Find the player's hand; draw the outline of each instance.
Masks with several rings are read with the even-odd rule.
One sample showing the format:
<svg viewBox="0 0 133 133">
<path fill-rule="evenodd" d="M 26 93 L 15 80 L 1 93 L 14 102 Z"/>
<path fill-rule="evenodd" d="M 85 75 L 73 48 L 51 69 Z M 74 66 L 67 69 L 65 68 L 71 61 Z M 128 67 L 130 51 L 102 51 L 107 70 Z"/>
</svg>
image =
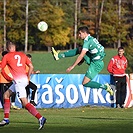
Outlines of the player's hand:
<svg viewBox="0 0 133 133">
<path fill-rule="evenodd" d="M 68 73 L 75 67 L 71 66 L 68 68 L 67 68 L 66 72 Z"/>
<path fill-rule="evenodd" d="M 37 74 L 41 72 L 38 70 L 34 72 L 36 73 L 34 74 Z"/>
<path fill-rule="evenodd" d="M 30 81 L 30 76 L 26 76 L 28 77 L 28 81 Z"/>
</svg>

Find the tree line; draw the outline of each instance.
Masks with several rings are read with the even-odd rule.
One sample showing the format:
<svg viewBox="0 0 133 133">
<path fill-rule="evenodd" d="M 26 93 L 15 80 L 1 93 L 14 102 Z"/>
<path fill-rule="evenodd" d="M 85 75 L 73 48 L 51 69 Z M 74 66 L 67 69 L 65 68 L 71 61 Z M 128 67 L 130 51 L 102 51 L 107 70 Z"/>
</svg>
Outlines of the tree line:
<svg viewBox="0 0 133 133">
<path fill-rule="evenodd" d="M 0 0 L 0 43 L 1 50 L 5 48 L 5 44 L 7 40 L 11 40 L 17 44 L 19 50 L 24 50 L 25 52 L 35 50 L 50 50 L 50 47 L 53 46 L 59 47 L 61 49 L 65 49 L 65 48 L 69 49 L 74 48 L 78 45 L 82 45 L 82 41 L 78 40 L 77 34 L 77 30 L 79 26 L 85 25 L 89 27 L 90 33 L 92 35 L 99 39 L 100 43 L 106 47 L 117 48 L 120 46 L 125 46 L 128 53 L 131 49 L 133 44 L 133 17 L 132 19 L 133 11 L 133 0 L 73 0 L 15 0 Z M 37 29 L 37 24 L 41 21 L 45 21 L 48 25 L 48 31 L 42 32 Z M 127 54 L 127 57 L 131 60 L 133 56 L 131 58 L 130 54 Z M 127 48 L 130 47 L 130 49 Z"/>
</svg>

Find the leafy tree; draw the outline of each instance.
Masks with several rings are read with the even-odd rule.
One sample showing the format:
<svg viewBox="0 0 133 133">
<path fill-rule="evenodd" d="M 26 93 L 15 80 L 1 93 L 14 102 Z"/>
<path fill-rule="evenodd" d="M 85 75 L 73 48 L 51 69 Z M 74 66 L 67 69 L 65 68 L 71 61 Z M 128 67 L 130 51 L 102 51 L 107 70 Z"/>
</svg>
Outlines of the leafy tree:
<svg viewBox="0 0 133 133">
<path fill-rule="evenodd" d="M 90 33 L 94 35 L 95 33 L 95 25 L 96 21 L 95 23 L 96 19 L 96 14 L 95 9 L 96 11 L 95 1 L 93 0 L 85 0 L 81 1 L 81 10 L 79 14 L 78 13 L 79 16 L 78 17 L 80 20 L 80 25 L 85 25 L 89 27 L 89 29 Z"/>
<path fill-rule="evenodd" d="M 29 0 L 29 35 L 28 39 L 29 45 L 38 45 L 42 44 L 46 46 L 61 45 L 65 46 L 69 41 L 70 40 L 69 36 L 70 32 L 70 29 L 64 18 L 65 18 L 65 14 L 62 9 L 61 7 L 52 5 L 49 1 L 43 0 L 35 1 L 37 0 Z M 23 46 L 25 38 L 25 7 L 26 5 L 25 0 L 9 0 L 7 1 L 6 12 L 7 10 L 6 17 L 7 37 L 7 39 L 9 39 Z M 47 31 L 43 32 L 40 32 L 37 28 L 37 24 L 41 21 L 45 21 L 47 22 L 49 27 Z M 3 4 L 1 1 L 0 5 L 1 7 L 0 9 L 3 9 Z M 1 31 L 0 31 L 1 33 L 3 32 Z"/>
<path fill-rule="evenodd" d="M 3 1 L 0 1 L 0 48 L 1 46 L 0 50 L 1 50 L 3 45 L 3 41 L 4 35 L 3 36 L 4 32 L 4 20 L 3 13 L 4 15 L 3 6 Z"/>
<path fill-rule="evenodd" d="M 40 1 L 34 0 L 29 0 L 29 14 L 28 18 L 29 22 L 28 43 L 29 46 L 35 46 L 35 49 L 39 50 L 42 46 L 46 47 L 59 45 L 64 47 L 68 44 L 75 42 L 73 34 L 74 32 L 74 8 L 75 0 L 38 0 Z M 117 41 L 119 37 L 117 32 L 121 32 L 120 37 L 122 44 L 126 44 L 126 37 L 128 33 L 129 24 L 129 20 L 126 19 L 130 19 L 129 14 L 128 10 L 132 11 L 132 7 L 130 3 L 130 10 L 127 5 L 123 1 L 121 17 L 121 21 L 119 21 L 118 14 L 118 0 L 106 0 L 104 4 L 102 20 L 102 24 L 100 30 L 100 40 L 107 44 L 112 46 L 113 44 L 117 45 Z M 7 10 L 6 16 L 7 38 L 17 43 L 19 46 L 24 47 L 25 33 L 25 18 L 26 18 L 25 14 L 26 0 L 7 0 L 6 12 Z M 95 35 L 97 29 L 96 25 L 98 20 L 98 11 L 101 0 L 78 0 L 78 26 L 83 25 L 87 25 L 90 29 L 91 34 Z M 3 18 L 3 0 L 1 0 L 0 3 L 0 44 L 3 45 L 3 27 L 4 23 Z M 40 32 L 37 28 L 37 24 L 41 21 L 46 21 L 48 24 L 48 30 L 44 32 Z"/>
<path fill-rule="evenodd" d="M 68 44 L 67 42 L 67 46 L 69 46 L 71 48 L 75 41 L 74 36 L 74 29 L 75 31 L 74 27 L 75 23 L 74 22 L 74 17 L 75 5 L 74 1 L 76 0 L 50 0 L 51 4 L 54 6 L 60 7 L 63 11 L 64 12 L 63 19 L 65 23 L 65 26 L 70 28 L 70 32 L 68 36 L 70 41 L 69 42 Z"/>
<path fill-rule="evenodd" d="M 63 18 L 64 17 L 64 13 L 62 9 L 60 7 L 51 5 L 49 1 L 44 1 L 46 2 L 42 2 L 43 7 L 38 8 L 38 12 L 41 12 L 39 13 L 38 14 L 38 22 L 42 20 L 46 21 L 47 22 L 49 27 L 48 26 L 48 30 L 44 32 L 39 32 L 38 30 L 38 37 L 41 39 L 39 40 L 41 44 L 45 44 L 47 46 L 52 46 L 61 45 L 65 46 L 69 41 L 70 40 L 68 36 L 70 33 L 70 28 L 66 26 L 66 23 Z"/>
<path fill-rule="evenodd" d="M 122 9 L 121 14 L 121 18 L 119 21 L 118 12 L 117 14 L 118 10 L 118 6 L 116 2 L 115 4 L 115 0 L 109 0 L 105 3 L 104 8 L 102 19 L 101 27 L 100 31 L 102 32 L 100 32 L 101 38 L 99 38 L 108 44 L 114 45 L 115 48 L 117 45 L 118 38 L 122 39 L 121 40 L 121 42 L 125 43 L 126 41 L 126 37 L 129 31 L 128 30 L 130 26 L 130 25 L 126 23 L 126 20 L 124 16 L 125 16 L 127 12 L 125 8 L 123 6 Z M 120 37 L 118 33 L 120 32 Z"/>
<path fill-rule="evenodd" d="M 128 44 L 125 48 L 125 55 L 128 61 L 128 64 L 127 73 L 133 73 L 133 51 L 132 53 L 133 49 L 133 39 L 129 38 L 128 38 L 127 42 Z"/>
<path fill-rule="evenodd" d="M 63 16 L 64 18 L 64 13 L 62 9 L 61 8 L 57 6 L 53 6 L 49 1 L 39 0 L 41 1 L 31 0 L 29 2 L 29 37 L 29 45 L 34 45 L 38 46 L 35 48 L 38 48 L 42 46 L 40 45 L 44 45 L 48 47 L 50 46 L 61 45 L 65 46 L 69 41 L 70 40 L 68 36 L 70 33 L 70 28 L 66 26 L 67 24 L 65 20 L 64 22 Z M 37 29 L 37 24 L 41 21 L 45 21 L 48 25 L 48 30 L 44 32 L 42 32 Z"/>
<path fill-rule="evenodd" d="M 6 14 L 6 20 L 7 30 L 6 28 L 7 32 L 7 39 L 9 39 L 16 42 L 21 42 L 22 40 L 23 39 L 24 39 L 25 32 L 24 30 L 25 22 L 24 13 L 26 13 L 22 11 L 24 10 L 19 10 L 22 8 L 21 4 L 19 0 L 9 0 L 8 2 L 7 0 L 7 5 L 6 9 L 7 7 Z"/>
</svg>

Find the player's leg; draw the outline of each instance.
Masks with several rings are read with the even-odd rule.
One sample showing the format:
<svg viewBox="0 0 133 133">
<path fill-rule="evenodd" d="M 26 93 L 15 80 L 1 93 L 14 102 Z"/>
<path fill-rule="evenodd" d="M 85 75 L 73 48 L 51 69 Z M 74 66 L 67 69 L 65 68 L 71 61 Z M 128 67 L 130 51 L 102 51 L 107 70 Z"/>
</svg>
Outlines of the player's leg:
<svg viewBox="0 0 133 133">
<path fill-rule="evenodd" d="M 33 89 L 32 90 L 30 104 L 31 102 L 34 106 L 38 106 L 37 105 L 34 100 L 35 99 L 35 95 L 37 88 L 37 86 L 33 83 L 30 81 L 29 82 L 29 88 Z"/>
<path fill-rule="evenodd" d="M 104 66 L 104 62 L 102 61 L 97 61 L 95 62 L 91 62 L 89 67 L 86 73 L 82 83 L 84 85 L 82 86 L 93 88 L 98 88 L 96 89 L 100 88 L 105 89 L 108 93 L 109 91 L 110 95 L 113 95 L 113 92 L 110 86 L 107 84 L 104 85 L 95 81 L 92 81 L 93 78 L 102 70 Z"/>
<path fill-rule="evenodd" d="M 126 76 L 125 76 L 123 77 L 122 78 L 122 82 L 120 90 L 120 107 L 123 108 L 124 108 L 124 104 L 126 97 L 126 87 L 127 85 L 126 80 Z"/>
<path fill-rule="evenodd" d="M 26 79 L 21 80 L 23 79 L 21 79 L 16 85 L 15 83 L 16 94 L 18 94 L 18 96 L 21 101 L 24 108 L 28 110 L 28 112 L 38 119 L 39 123 L 39 127 L 38 130 L 41 130 L 46 122 L 46 118 L 43 117 L 36 109 L 31 103 L 28 103 L 28 99 L 25 97 L 27 97 L 26 92 L 25 86 L 26 87 L 28 83 L 28 80 Z"/>
<path fill-rule="evenodd" d="M 17 92 L 13 93 L 12 92 L 11 101 L 11 109 L 20 110 L 20 108 L 15 105 L 16 93 Z"/>
<path fill-rule="evenodd" d="M 11 108 L 14 109 L 19 110 L 20 108 L 15 105 L 16 93 L 15 92 L 13 93 L 12 94 L 10 98 L 11 102 Z M 6 83 L 6 88 L 8 89 L 13 83 L 14 82 L 9 82 L 11 83 Z M 14 89 L 14 91 L 15 91 L 15 90 Z"/>
<path fill-rule="evenodd" d="M 53 55 L 55 60 L 58 60 L 62 58 L 75 56 L 76 55 L 80 53 L 78 48 L 77 48 L 70 50 L 69 50 L 65 52 L 60 52 L 56 51 L 52 46 L 52 53 Z"/>
<path fill-rule="evenodd" d="M 5 92 L 3 98 L 4 96 L 4 119 L 0 122 L 0 126 L 4 126 L 9 124 L 9 120 L 10 108 L 10 96 L 13 94 L 11 93 L 16 91 L 15 90 L 14 84 L 12 84 L 9 89 Z"/>
<path fill-rule="evenodd" d="M 28 99 L 30 94 L 30 89 L 29 84 L 25 87 L 26 91 L 27 97 Z"/>
<path fill-rule="evenodd" d="M 121 83 L 121 79 L 120 78 L 115 76 L 114 78 L 116 89 L 116 108 L 120 108 L 120 101 L 121 93 L 120 95 Z"/>
<path fill-rule="evenodd" d="M 20 98 L 20 99 L 22 103 L 23 107 L 25 107 L 25 109 L 27 109 L 30 114 L 31 114 L 38 119 L 39 123 L 39 127 L 38 130 L 41 130 L 44 126 L 44 125 L 46 122 L 46 118 L 41 115 L 31 103 L 28 103 L 28 102 L 27 98 Z"/>
<path fill-rule="evenodd" d="M 0 83 L 0 95 L 1 103 L 4 109 L 4 103 L 3 98 L 4 100 L 3 96 L 5 91 L 4 83 Z"/>
</svg>

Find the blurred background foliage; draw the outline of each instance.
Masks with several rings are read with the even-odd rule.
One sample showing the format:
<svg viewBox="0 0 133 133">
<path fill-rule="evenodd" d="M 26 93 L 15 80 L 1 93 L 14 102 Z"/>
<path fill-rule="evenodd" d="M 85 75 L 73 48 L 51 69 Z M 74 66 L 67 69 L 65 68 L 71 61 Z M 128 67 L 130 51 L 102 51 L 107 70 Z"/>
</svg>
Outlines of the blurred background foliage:
<svg viewBox="0 0 133 133">
<path fill-rule="evenodd" d="M 2 52 L 5 48 L 6 40 L 11 40 L 17 44 L 19 50 L 26 52 L 33 51 L 51 51 L 51 46 L 53 46 L 57 49 L 63 50 L 77 47 L 77 45 L 82 45 L 82 41 L 78 40 L 77 31 L 78 27 L 85 25 L 89 27 L 90 34 L 98 39 L 101 44 L 106 48 L 113 48 L 117 49 L 120 45 L 121 46 L 125 47 L 125 54 L 129 61 L 128 71 L 133 71 L 133 58 L 132 54 L 133 48 L 133 0 L 73 0 L 0 0 L 0 49 Z M 37 24 L 41 21 L 45 21 L 48 25 L 48 31 L 42 32 L 37 29 Z"/>
</svg>

